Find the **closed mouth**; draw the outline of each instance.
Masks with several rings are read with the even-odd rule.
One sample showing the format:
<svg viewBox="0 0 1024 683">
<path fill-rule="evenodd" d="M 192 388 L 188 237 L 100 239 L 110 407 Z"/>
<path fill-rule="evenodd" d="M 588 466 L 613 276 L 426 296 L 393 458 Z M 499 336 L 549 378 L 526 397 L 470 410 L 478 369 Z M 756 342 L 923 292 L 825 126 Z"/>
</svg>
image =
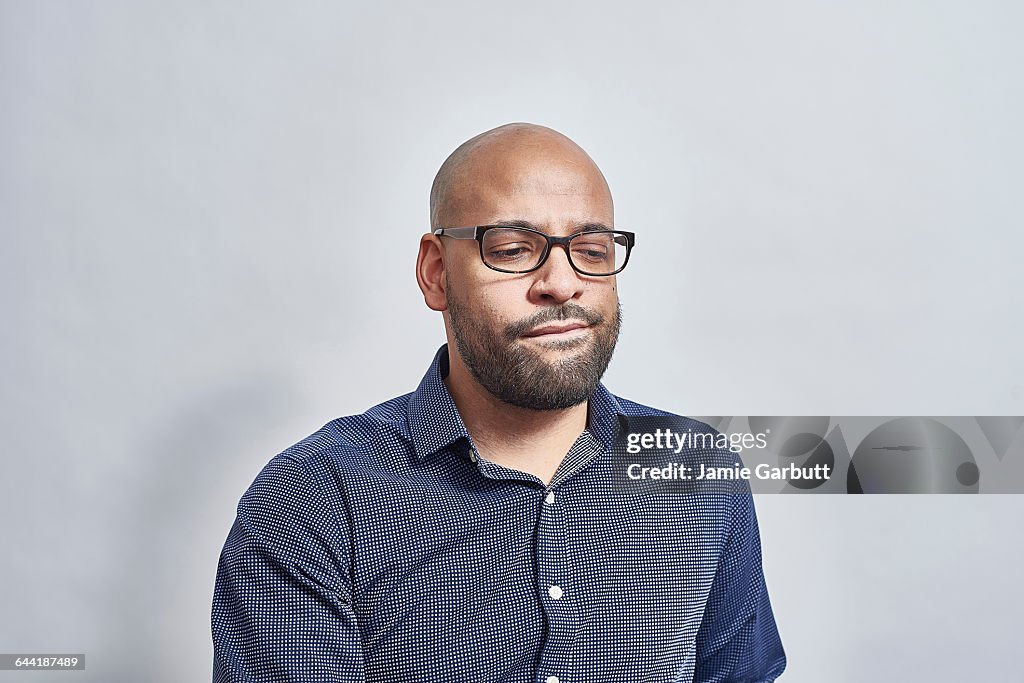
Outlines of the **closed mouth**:
<svg viewBox="0 0 1024 683">
<path fill-rule="evenodd" d="M 578 330 L 583 330 L 589 328 L 589 325 L 580 321 L 567 321 L 563 322 L 547 324 L 534 328 L 523 335 L 530 338 L 561 335 Z"/>
</svg>

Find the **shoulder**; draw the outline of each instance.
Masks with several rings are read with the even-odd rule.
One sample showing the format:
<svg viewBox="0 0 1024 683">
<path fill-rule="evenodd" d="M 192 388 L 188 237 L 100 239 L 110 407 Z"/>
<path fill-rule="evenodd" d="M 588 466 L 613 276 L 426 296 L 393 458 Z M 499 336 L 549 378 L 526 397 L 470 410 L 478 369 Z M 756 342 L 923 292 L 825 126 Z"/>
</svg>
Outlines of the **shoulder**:
<svg viewBox="0 0 1024 683">
<path fill-rule="evenodd" d="M 339 474 L 361 468 L 397 452 L 404 452 L 410 440 L 407 416 L 407 406 L 411 394 L 406 394 L 375 406 L 361 414 L 336 418 L 272 457 L 262 469 L 243 498 L 251 499 L 259 495 L 266 496 L 277 504 L 285 499 L 309 501 L 318 489 L 333 489 L 339 481 Z"/>
<path fill-rule="evenodd" d="M 690 458 L 694 467 L 700 464 L 713 468 L 743 468 L 743 462 L 729 435 L 701 420 L 658 409 L 626 399 L 615 397 L 618 404 L 622 430 L 619 437 L 626 441 L 624 447 L 627 453 L 636 453 L 640 447 L 651 448 L 643 444 L 664 444 L 666 449 L 663 453 L 670 456 Z M 749 486 L 745 480 L 730 480 L 729 488 L 749 492 Z"/>
<path fill-rule="evenodd" d="M 409 394 L 375 406 L 362 414 L 337 418 L 275 455 L 266 463 L 240 499 L 237 512 L 251 530 L 284 547 L 298 547 L 303 544 L 294 536 L 312 528 L 324 529 L 338 526 L 342 516 L 338 506 L 344 501 L 345 478 L 379 467 L 384 453 L 402 452 L 402 440 L 408 440 L 408 427 L 405 417 Z"/>
<path fill-rule="evenodd" d="M 720 434 L 717 429 L 697 419 L 680 415 L 667 411 L 655 408 L 626 399 L 615 396 L 621 414 L 627 418 L 662 418 L 673 425 L 677 426 L 695 433 L 706 433 L 716 435 Z"/>
<path fill-rule="evenodd" d="M 277 454 L 271 462 L 281 461 L 280 470 L 294 470 L 298 467 L 316 471 L 326 460 L 364 458 L 376 452 L 381 444 L 399 446 L 410 440 L 407 412 L 409 399 L 413 394 L 406 394 L 377 405 L 360 414 L 335 418 L 314 432 Z"/>
</svg>

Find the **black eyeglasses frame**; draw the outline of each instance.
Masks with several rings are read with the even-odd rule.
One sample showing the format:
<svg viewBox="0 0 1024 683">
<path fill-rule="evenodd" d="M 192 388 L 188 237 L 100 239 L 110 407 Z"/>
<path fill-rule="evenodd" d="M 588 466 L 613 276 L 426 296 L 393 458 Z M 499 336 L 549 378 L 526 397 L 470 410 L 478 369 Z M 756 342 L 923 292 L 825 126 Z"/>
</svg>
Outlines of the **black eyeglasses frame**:
<svg viewBox="0 0 1024 683">
<path fill-rule="evenodd" d="M 635 233 L 612 229 L 586 230 L 564 237 L 551 236 L 539 230 L 516 225 L 495 224 L 478 226 L 436 229 L 431 233 L 436 236 L 446 236 L 455 239 L 474 239 L 478 242 L 481 261 L 489 268 L 498 272 L 513 274 L 523 274 L 532 272 L 540 268 L 546 263 L 553 245 L 562 245 L 565 250 L 568 262 L 576 273 L 590 277 L 605 277 L 615 275 L 623 271 L 629 261 L 632 249 L 635 244 Z M 537 265 L 525 270 L 509 270 L 496 267 L 488 263 L 483 252 L 483 236 L 490 229 L 511 229 L 534 233 L 546 239 L 545 249 Z M 587 234 L 607 234 L 622 235 L 626 240 L 626 255 L 621 266 L 612 273 L 591 273 L 581 269 L 573 261 L 569 247 L 571 240 Z"/>
</svg>

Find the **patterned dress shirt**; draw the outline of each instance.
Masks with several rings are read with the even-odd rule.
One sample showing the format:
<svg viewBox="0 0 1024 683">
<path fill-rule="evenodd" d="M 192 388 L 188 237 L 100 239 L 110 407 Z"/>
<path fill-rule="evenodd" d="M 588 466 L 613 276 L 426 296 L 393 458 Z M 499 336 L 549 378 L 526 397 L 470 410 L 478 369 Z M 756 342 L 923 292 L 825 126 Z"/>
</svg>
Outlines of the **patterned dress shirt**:
<svg viewBox="0 0 1024 683">
<path fill-rule="evenodd" d="M 665 493 L 656 487 L 625 487 L 611 448 L 627 418 L 668 415 L 612 395 L 600 384 L 589 402 L 588 426 L 565 457 L 550 483 L 487 460 L 476 450 L 443 380 L 448 370 L 448 349 L 442 346 L 417 390 L 354 416 L 337 419 L 270 460 L 243 496 L 219 562 L 213 601 L 214 681 L 418 683 L 652 683 L 771 682 L 785 669 L 785 659 L 763 578 L 759 533 L 749 486 L 740 481 L 732 492 Z M 677 417 L 695 431 L 712 432 L 705 424 Z"/>
</svg>

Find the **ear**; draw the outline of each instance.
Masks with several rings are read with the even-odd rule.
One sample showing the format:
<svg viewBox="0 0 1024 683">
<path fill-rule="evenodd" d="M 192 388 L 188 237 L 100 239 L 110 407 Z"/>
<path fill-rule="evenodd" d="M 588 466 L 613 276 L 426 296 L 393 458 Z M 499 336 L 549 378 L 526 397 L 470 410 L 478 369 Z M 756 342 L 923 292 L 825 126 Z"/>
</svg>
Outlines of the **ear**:
<svg viewBox="0 0 1024 683">
<path fill-rule="evenodd" d="M 440 238 L 431 234 L 425 234 L 421 238 L 416 266 L 416 275 L 418 284 L 423 294 L 426 305 L 434 311 L 447 311 L 447 300 L 445 288 L 445 265 L 443 259 Z"/>
</svg>

